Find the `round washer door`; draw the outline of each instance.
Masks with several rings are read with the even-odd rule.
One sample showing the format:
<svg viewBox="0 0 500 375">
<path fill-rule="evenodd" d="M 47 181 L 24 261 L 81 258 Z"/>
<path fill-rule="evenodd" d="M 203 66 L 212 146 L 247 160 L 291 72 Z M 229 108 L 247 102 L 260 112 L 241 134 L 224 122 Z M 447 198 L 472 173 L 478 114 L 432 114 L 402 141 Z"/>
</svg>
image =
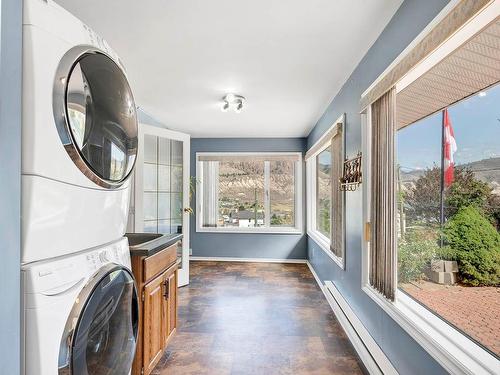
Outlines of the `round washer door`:
<svg viewBox="0 0 500 375">
<path fill-rule="evenodd" d="M 132 171 L 136 158 L 138 141 L 137 136 L 138 130 L 136 108 L 131 90 L 124 72 L 116 62 L 103 52 L 82 47 L 75 47 L 64 56 L 59 66 L 54 85 L 54 114 L 60 138 L 72 160 L 87 177 L 99 185 L 108 188 L 120 187 Z"/>
<path fill-rule="evenodd" d="M 133 277 L 128 269 L 115 265 L 110 265 L 103 268 L 81 292 L 74 306 L 68 321 L 61 343 L 59 358 L 59 374 L 72 375 L 121 375 L 129 373 L 134 358 L 137 338 L 138 318 L 138 299 Z"/>
</svg>

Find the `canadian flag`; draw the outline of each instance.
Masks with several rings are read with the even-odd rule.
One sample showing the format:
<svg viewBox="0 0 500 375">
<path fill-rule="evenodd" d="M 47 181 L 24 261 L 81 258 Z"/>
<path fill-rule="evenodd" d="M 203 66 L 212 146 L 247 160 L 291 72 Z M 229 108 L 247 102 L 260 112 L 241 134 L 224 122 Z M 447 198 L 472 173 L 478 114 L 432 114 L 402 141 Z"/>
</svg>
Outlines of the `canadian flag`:
<svg viewBox="0 0 500 375">
<path fill-rule="evenodd" d="M 444 137 L 443 141 L 444 143 L 443 147 L 444 167 L 444 183 L 445 187 L 449 187 L 453 183 L 454 179 L 454 160 L 453 155 L 457 150 L 457 146 L 452 126 L 447 109 L 443 110 L 443 117 Z"/>
</svg>

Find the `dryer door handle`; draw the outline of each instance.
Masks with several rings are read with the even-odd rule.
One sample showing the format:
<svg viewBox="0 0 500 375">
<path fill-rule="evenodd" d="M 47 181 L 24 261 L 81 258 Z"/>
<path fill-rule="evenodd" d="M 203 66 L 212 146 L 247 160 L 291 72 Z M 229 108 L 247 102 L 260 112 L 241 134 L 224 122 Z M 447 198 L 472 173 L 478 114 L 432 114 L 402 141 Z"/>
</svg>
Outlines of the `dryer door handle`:
<svg viewBox="0 0 500 375">
<path fill-rule="evenodd" d="M 69 283 L 40 293 L 46 296 L 57 296 L 62 295 L 71 291 L 75 289 L 82 284 L 85 280 L 85 278 L 81 278 L 75 282 Z"/>
</svg>

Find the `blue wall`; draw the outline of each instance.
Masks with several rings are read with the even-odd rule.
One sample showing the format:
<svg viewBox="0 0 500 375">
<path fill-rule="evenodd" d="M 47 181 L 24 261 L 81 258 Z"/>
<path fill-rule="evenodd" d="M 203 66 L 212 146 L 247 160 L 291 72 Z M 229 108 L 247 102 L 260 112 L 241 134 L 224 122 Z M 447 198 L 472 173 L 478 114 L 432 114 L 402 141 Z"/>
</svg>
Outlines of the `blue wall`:
<svg viewBox="0 0 500 375">
<path fill-rule="evenodd" d="M 0 0 L 0 156 L 0 269 L 0 374 L 20 374 L 20 324 L 20 297 L 21 293 L 20 282 L 20 241 L 21 173 L 21 113 L 22 51 L 22 1 L 16 0 Z"/>
<path fill-rule="evenodd" d="M 289 234 L 261 234 L 253 233 L 249 234 L 233 233 L 196 233 L 196 227 L 195 216 L 193 215 L 190 223 L 191 231 L 191 247 L 193 251 L 193 256 L 212 257 L 266 258 L 281 259 L 307 259 L 307 241 L 305 235 Z M 191 143 L 191 175 L 196 176 L 196 152 L 304 152 L 307 141 L 303 138 L 287 138 L 283 139 L 269 138 L 255 139 L 247 138 L 243 139 L 229 138 L 192 138 Z"/>
<path fill-rule="evenodd" d="M 362 191 L 348 192 L 346 202 L 346 270 L 342 271 L 312 239 L 308 238 L 308 258 L 321 280 L 332 280 L 398 371 L 402 374 L 439 374 L 446 373 L 434 359 L 425 351 L 373 301 L 361 290 L 362 238 Z M 359 102 L 361 95 L 398 55 L 438 13 L 449 2 L 445 0 L 406 0 L 399 9 L 376 42 L 365 56 L 329 106 L 308 137 L 308 147 L 312 146 L 341 113 L 346 113 L 346 151 L 348 156 L 354 156 L 361 147 L 361 126 Z"/>
</svg>

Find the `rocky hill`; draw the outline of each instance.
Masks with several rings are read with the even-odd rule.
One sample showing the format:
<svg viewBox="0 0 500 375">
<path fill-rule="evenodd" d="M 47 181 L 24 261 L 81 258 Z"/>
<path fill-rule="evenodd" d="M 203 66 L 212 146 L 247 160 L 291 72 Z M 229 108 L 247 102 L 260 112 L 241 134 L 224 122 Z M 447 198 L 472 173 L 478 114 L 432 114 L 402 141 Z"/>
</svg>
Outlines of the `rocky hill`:
<svg viewBox="0 0 500 375">
<path fill-rule="evenodd" d="M 491 185 L 495 194 L 500 194 L 500 157 L 485 159 L 469 163 L 458 165 L 457 168 L 468 168 L 472 170 L 476 178 Z M 423 175 L 424 170 L 416 170 L 412 171 L 401 171 L 401 180 L 405 186 L 412 185 L 413 182 Z"/>
</svg>

